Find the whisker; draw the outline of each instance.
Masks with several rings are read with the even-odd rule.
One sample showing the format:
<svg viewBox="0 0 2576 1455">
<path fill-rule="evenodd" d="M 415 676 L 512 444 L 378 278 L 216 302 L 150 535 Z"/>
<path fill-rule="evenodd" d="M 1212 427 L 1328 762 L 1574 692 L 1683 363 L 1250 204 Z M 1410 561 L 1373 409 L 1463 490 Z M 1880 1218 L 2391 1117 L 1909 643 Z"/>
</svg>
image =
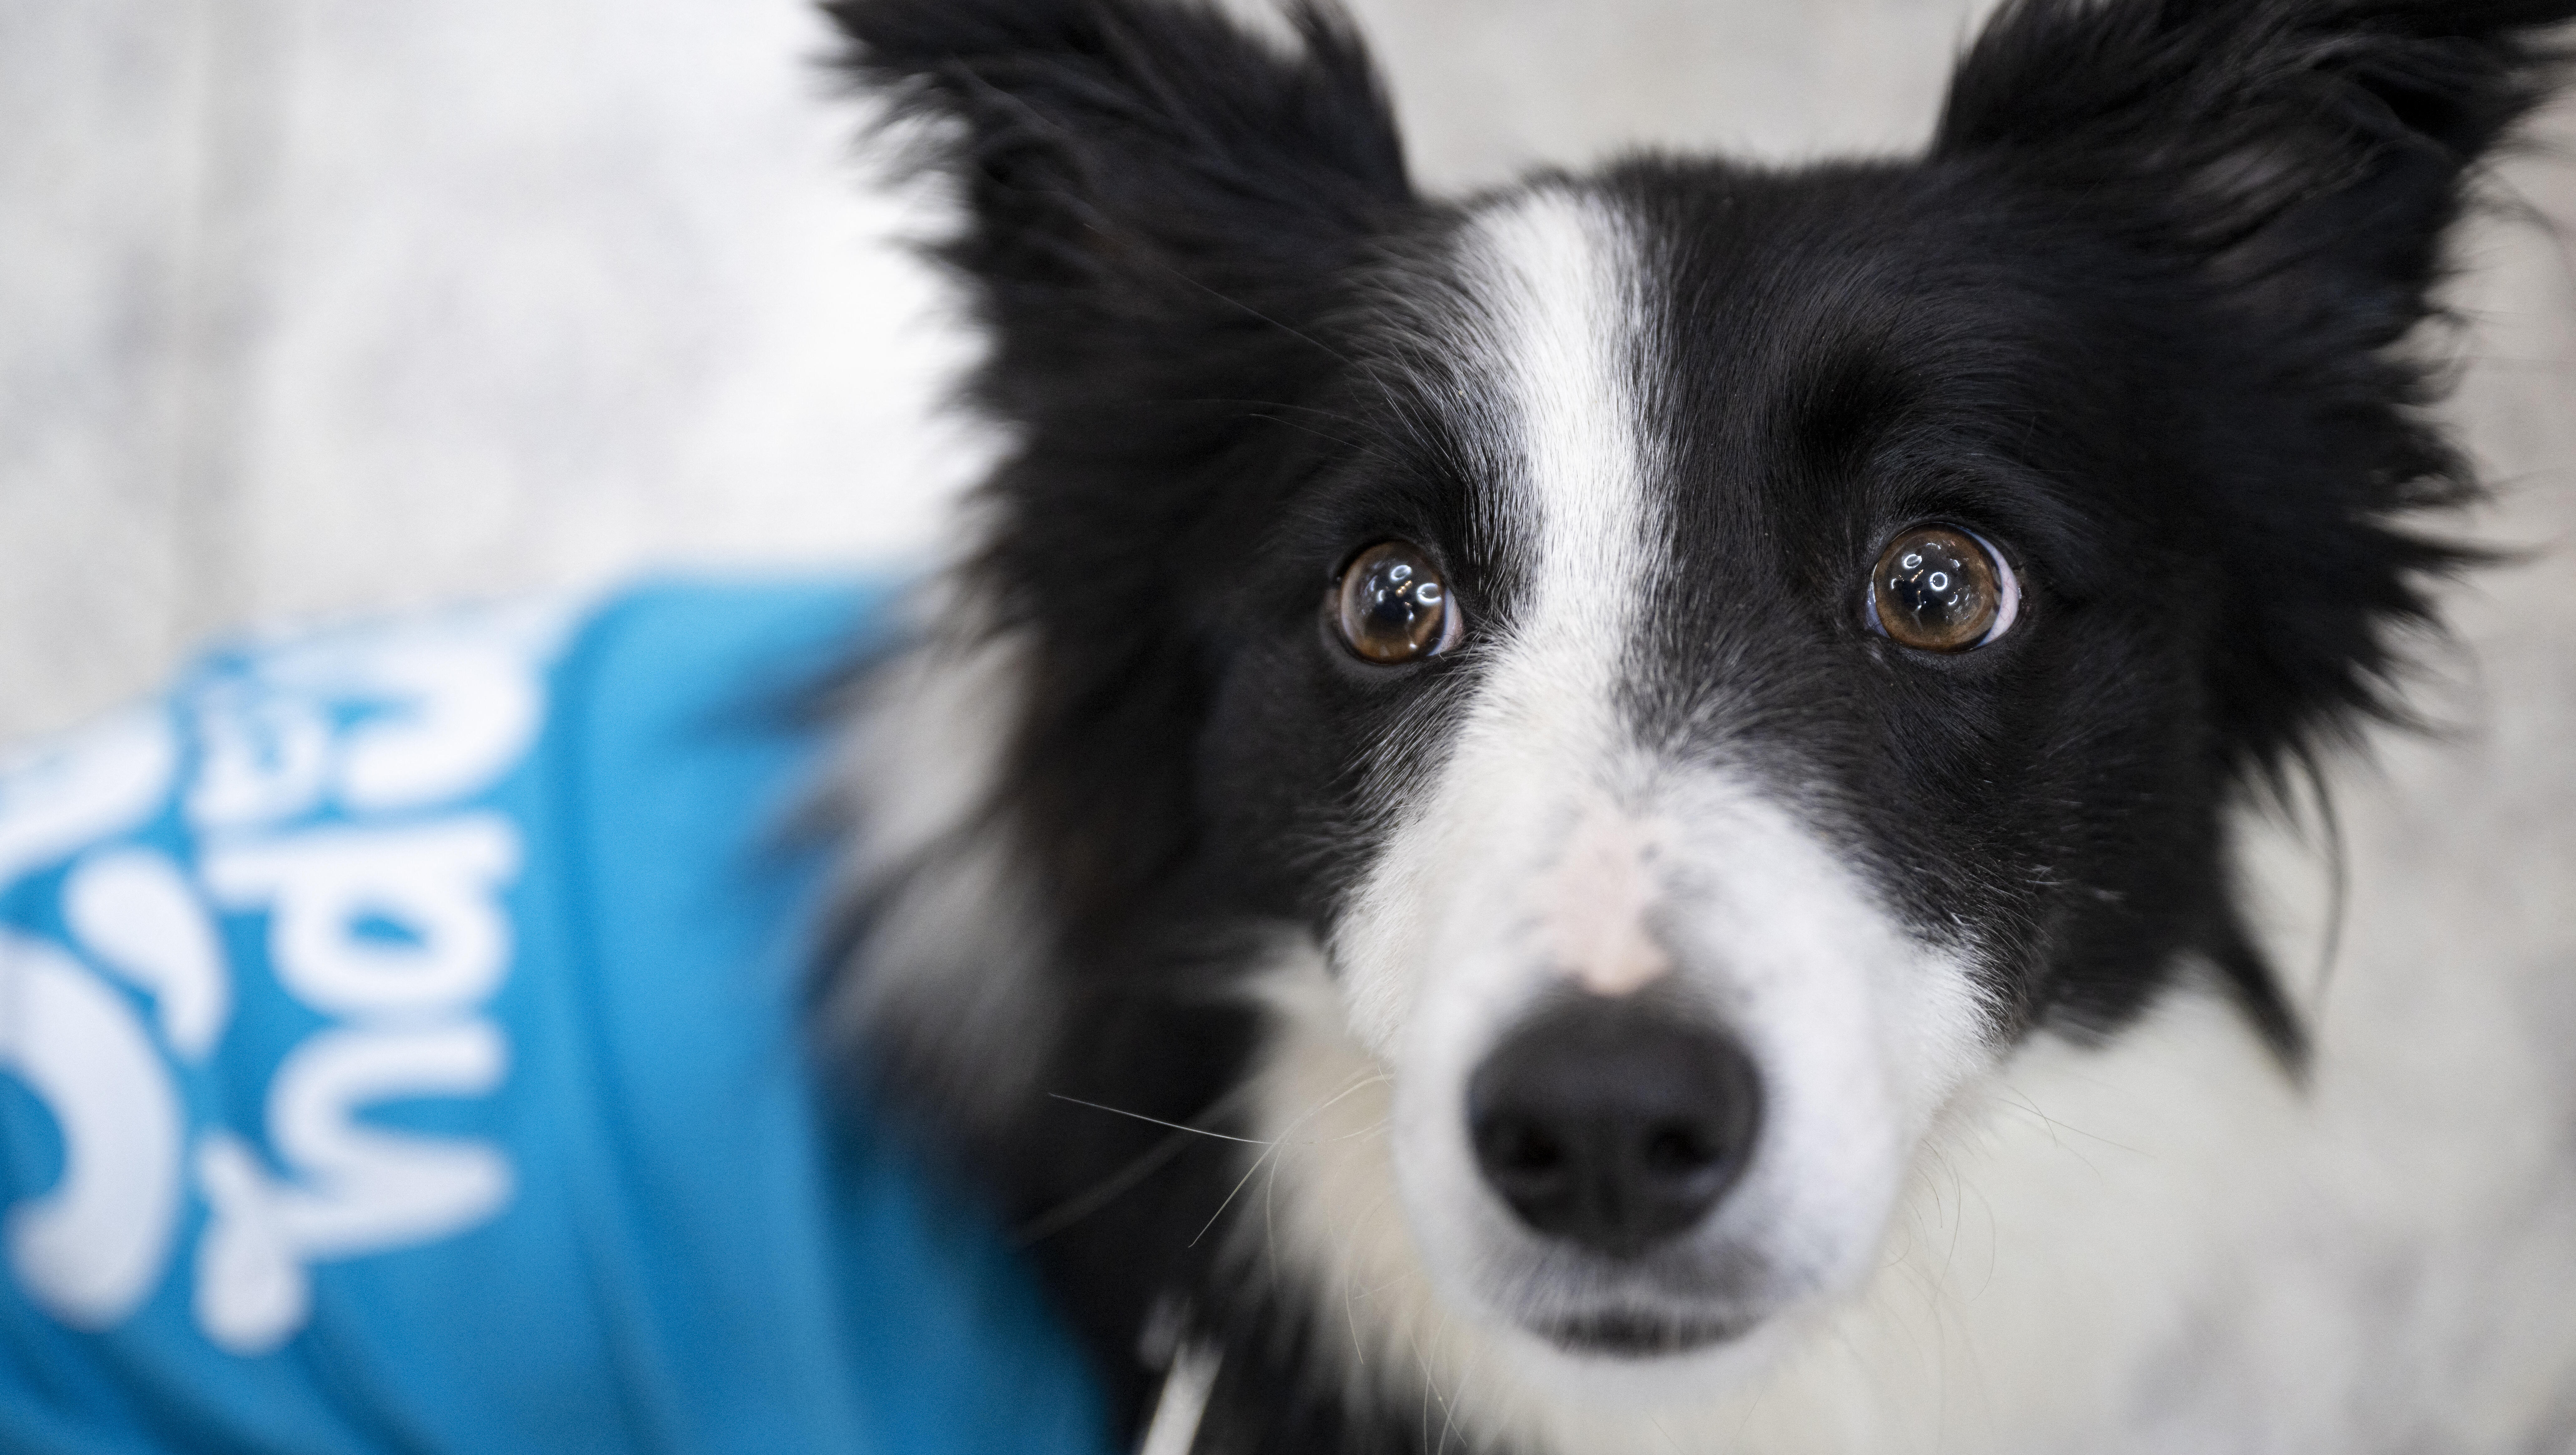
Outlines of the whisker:
<svg viewBox="0 0 2576 1455">
<path fill-rule="evenodd" d="M 1489 1342 L 1478 1347 L 1461 1376 L 1449 1402 L 1449 1418 L 1444 1424 L 1434 1455 L 1444 1455 L 1449 1446 L 1452 1427 L 1457 1425 L 1459 1411 L 1468 1400 L 1470 1392 L 1489 1371 L 1497 1359 L 1499 1346 Z M 1473 1451 L 1473 1435 L 1461 1427 L 1458 1431 L 1462 1449 Z"/>
<path fill-rule="evenodd" d="M 1267 324 L 1347 365 L 1358 368 L 1363 366 L 1346 354 L 1220 290 L 1147 253 L 1146 260 L 1175 278 L 1244 313 L 1263 323 Z M 1108 230 L 1095 223 L 1085 223 L 1107 236 Z"/>
<path fill-rule="evenodd" d="M 1211 1131 L 1057 1093 L 1048 1093 L 1050 1098 L 1130 1118 L 1175 1130 L 1221 1140 L 1252 1145 L 1271 1145 L 1258 1139 L 1235 1136 Z"/>
<path fill-rule="evenodd" d="M 1264 1151 L 1245 1172 L 1187 1246 L 1195 1248 L 1249 1182 L 1281 1147 L 1287 1144 L 1295 1128 L 1350 1095 L 1368 1086 L 1392 1079 L 1386 1073 L 1376 1073 L 1357 1080 L 1334 1095 L 1291 1120 L 1278 1138 L 1267 1140 L 1224 1136 L 1226 1140 L 1265 1147 Z M 1211 1136 L 1223 1136 L 1215 1133 L 1205 1133 Z"/>
<path fill-rule="evenodd" d="M 1438 1389 L 1431 1366 L 1420 1345 L 1418 1336 L 1408 1322 L 1406 1336 L 1421 1375 L 1424 1394 L 1421 1406 L 1420 1431 L 1422 1443 L 1427 1444 L 1430 1436 L 1430 1411 L 1433 1400 L 1437 1400 L 1445 1410 L 1448 1402 Z"/>
<path fill-rule="evenodd" d="M 1022 1225 L 1013 1235 L 1014 1245 L 1026 1248 L 1102 1209 L 1169 1163 L 1182 1147 L 1189 1145 L 1185 1136 L 1178 1132 L 1158 1141 L 1153 1148 L 1093 1186 Z"/>
<path fill-rule="evenodd" d="M 1366 429 L 1366 422 L 1355 416 L 1313 405 L 1277 400 L 1223 396 L 1162 397 L 1155 402 L 1174 405 L 1231 405 L 1254 409 L 1274 409 L 1317 415 L 1334 422 Z"/>
<path fill-rule="evenodd" d="M 1242 417 L 1266 421 L 1307 434 L 1358 454 L 1370 454 L 1367 447 L 1321 430 L 1286 419 L 1277 415 L 1255 410 L 1248 412 Z"/>
<path fill-rule="evenodd" d="M 1265 1150 L 1245 1172 L 1187 1246 L 1194 1249 L 1221 1217 L 1243 1188 L 1278 1149 L 1279 1143 L 1264 1144 Z"/>
<path fill-rule="evenodd" d="M 2018 1088 L 2006 1084 L 2002 1089 L 2050 1129 L 2053 1134 L 2062 1131 L 2135 1156 L 2147 1157 L 2151 1155 L 2142 1149 L 2130 1146 L 2061 1121 L 2044 1112 L 2027 1094 Z"/>
</svg>

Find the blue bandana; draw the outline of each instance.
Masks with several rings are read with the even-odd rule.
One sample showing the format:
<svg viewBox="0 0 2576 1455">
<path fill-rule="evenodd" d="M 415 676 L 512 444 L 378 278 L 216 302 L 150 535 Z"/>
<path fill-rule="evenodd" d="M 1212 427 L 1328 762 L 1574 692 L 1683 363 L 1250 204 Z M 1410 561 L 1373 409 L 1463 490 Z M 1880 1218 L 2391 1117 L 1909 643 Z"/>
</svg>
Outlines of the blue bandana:
<svg viewBox="0 0 2576 1455">
<path fill-rule="evenodd" d="M 0 766 L 0 1448 L 32 1455 L 186 1452 L 992 1452 L 1099 1455 L 1099 1405 L 1077 1358 L 995 1232 L 927 1186 L 888 1140 L 824 1111 L 800 1026 L 802 929 L 821 874 L 776 838 L 818 746 L 784 711 L 792 696 L 883 617 L 884 593 L 835 586 L 645 587 L 588 608 L 481 610 L 262 644 L 205 660 L 171 696 Z"/>
</svg>

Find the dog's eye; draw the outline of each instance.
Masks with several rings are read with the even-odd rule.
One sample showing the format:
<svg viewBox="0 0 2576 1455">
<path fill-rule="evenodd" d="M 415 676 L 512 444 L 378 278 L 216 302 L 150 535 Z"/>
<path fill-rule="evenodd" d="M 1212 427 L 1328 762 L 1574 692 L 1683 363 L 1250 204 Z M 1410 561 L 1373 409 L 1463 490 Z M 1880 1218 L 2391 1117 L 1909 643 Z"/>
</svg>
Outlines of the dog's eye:
<svg viewBox="0 0 2576 1455">
<path fill-rule="evenodd" d="M 1960 528 L 1922 524 L 1898 533 L 1884 550 L 1872 571 L 1866 601 L 1870 627 L 1902 645 L 1927 651 L 1952 652 L 1986 644 L 2005 634 L 2017 616 L 2020 588 L 2008 562 L 1983 539 Z"/>
<path fill-rule="evenodd" d="M 1461 631 L 1460 616 L 1436 567 L 1418 548 L 1401 541 L 1386 541 L 1363 550 L 1344 570 L 1334 595 L 1334 621 L 1342 640 L 1360 658 L 1378 664 L 1397 665 L 1435 654 L 1454 644 Z"/>
</svg>

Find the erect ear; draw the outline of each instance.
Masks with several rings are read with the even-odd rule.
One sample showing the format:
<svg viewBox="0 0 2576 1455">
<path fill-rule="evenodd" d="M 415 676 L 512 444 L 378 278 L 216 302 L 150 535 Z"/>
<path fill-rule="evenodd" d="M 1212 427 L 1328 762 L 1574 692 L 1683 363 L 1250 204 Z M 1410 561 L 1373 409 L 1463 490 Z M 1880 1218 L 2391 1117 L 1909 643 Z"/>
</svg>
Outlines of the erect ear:
<svg viewBox="0 0 2576 1455">
<path fill-rule="evenodd" d="M 2341 324 L 2343 344 L 2373 347 L 2392 342 L 2423 316 L 2426 291 L 2438 274 L 2441 234 L 2460 212 L 2463 174 L 2546 94 L 2562 54 L 2539 43 L 2540 30 L 2576 16 L 2576 0 L 2006 0 L 1955 72 L 1934 149 L 1937 156 L 2004 158 L 2028 179 L 2056 187 L 2149 243 L 2198 255 L 2257 307 L 2294 312 L 2299 328 Z"/>
<path fill-rule="evenodd" d="M 850 43 L 840 63 L 850 77 L 888 96 L 895 120 L 920 123 L 927 163 L 961 183 L 967 226 L 941 253 L 971 283 L 996 351 L 981 380 L 987 406 L 1043 432 L 1053 415 L 1097 426 L 1097 410 L 1139 407 L 1158 397 L 1222 394 L 1230 370 L 1273 380 L 1298 351 L 1321 352 L 1297 336 L 1317 294 L 1387 213 L 1411 198 L 1392 113 L 1360 42 L 1338 14 L 1303 0 L 1287 13 L 1297 44 L 1257 37 L 1196 0 L 832 0 L 825 7 Z M 1163 416 L 1154 432 L 1170 444 L 1175 420 Z"/>
<path fill-rule="evenodd" d="M 1290 36 L 1274 40 L 1231 23 L 1206 0 L 828 0 L 847 45 L 838 61 L 849 78 L 883 96 L 926 165 L 955 184 L 966 215 L 939 254 L 968 286 L 988 348 L 971 384 L 975 402 L 1011 427 L 1012 449 L 986 483 L 962 582 L 975 605 L 942 627 L 1015 636 L 1022 701 L 989 806 L 1046 896 L 1058 943 L 1081 960 L 1122 933 L 1130 907 L 1165 885 L 1191 844 L 1192 736 L 1205 708 L 1209 610 L 1175 610 L 1176 572 L 1244 550 L 1258 531 L 1240 524 L 1312 434 L 1274 420 L 1347 368 L 1334 334 L 1350 315 L 1352 266 L 1414 206 L 1390 109 L 1358 39 L 1324 0 L 1289 0 Z"/>
<path fill-rule="evenodd" d="M 2008 0 L 1958 66 L 1933 148 L 1935 162 L 1973 170 L 2038 203 L 2023 215 L 2119 241 L 2145 262 L 2126 283 L 2200 321 L 2181 397 L 2202 413 L 2187 432 L 2219 442 L 2197 454 L 2203 535 L 2224 565 L 2226 593 L 2209 672 L 2227 766 L 2271 776 L 2362 712 L 2393 716 L 2387 628 L 2430 619 L 2422 578 L 2465 557 L 2398 529 L 2395 515 L 2472 496 L 2471 471 L 2420 408 L 2439 391 L 2428 363 L 2395 346 L 2431 311 L 2445 231 L 2460 215 L 2469 172 L 2547 92 L 2564 58 L 2542 32 L 2576 14 L 2576 0 Z"/>
<path fill-rule="evenodd" d="M 2539 42 L 2540 30 L 2576 16 L 2576 0 L 2008 0 L 1956 69 L 1935 145 L 1936 156 L 2000 158 L 2032 180 L 2058 187 L 2147 242 L 2200 255 L 2254 305 L 2297 313 L 2297 326 L 2343 325 L 2342 343 L 2368 348 L 2392 342 L 2423 316 L 2426 290 L 2438 274 L 2440 235 L 2460 211 L 2463 174 L 2545 95 L 2562 55 Z"/>
</svg>

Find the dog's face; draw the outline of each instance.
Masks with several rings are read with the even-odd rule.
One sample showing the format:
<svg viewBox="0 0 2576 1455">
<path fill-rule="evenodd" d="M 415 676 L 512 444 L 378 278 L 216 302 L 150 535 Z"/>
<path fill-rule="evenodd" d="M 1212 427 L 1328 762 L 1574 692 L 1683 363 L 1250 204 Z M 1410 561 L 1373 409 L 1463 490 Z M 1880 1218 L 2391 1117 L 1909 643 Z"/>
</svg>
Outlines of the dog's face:
<svg viewBox="0 0 2576 1455">
<path fill-rule="evenodd" d="M 2377 697 L 2388 626 L 2422 619 L 2417 577 L 2448 559 L 2386 518 L 2465 489 L 2392 347 L 2419 318 L 2462 168 L 2530 99 L 2533 55 L 2498 15 L 2362 28 L 2329 5 L 2015 5 L 1968 57 L 1925 160 L 1786 173 L 1648 157 L 1447 207 L 1418 200 L 1356 41 L 1312 14 L 1291 57 L 1200 12 L 1129 3 L 847 3 L 857 70 L 934 118 L 972 219 L 953 247 L 996 340 L 979 397 L 1021 431 L 968 580 L 1019 663 L 1015 736 L 994 779 L 1046 912 L 1055 971 L 1028 986 L 1076 1028 L 1029 1064 L 1117 1095 L 1084 1028 L 1149 1023 L 1136 989 L 1243 929 L 1283 954 L 1218 956 L 1255 980 L 1283 959 L 1321 962 L 1342 1035 L 1391 1088 L 1385 1142 L 1413 1247 L 1450 1307 L 1575 1361 L 1660 1358 L 1724 1344 L 1859 1280 L 1944 1105 L 2034 1027 L 2111 1035 L 2190 962 L 2229 986 L 2288 1063 L 2298 1034 L 2228 900 L 2221 807 Z M 1259 1055 L 1182 1060 L 1212 1095 Z"/>
<path fill-rule="evenodd" d="M 1469 207 L 1375 266 L 1349 360 L 1313 427 L 1366 447 L 1320 446 L 1263 540 L 1223 567 L 1236 643 L 1215 691 L 1202 772 L 1235 856 L 1265 861 L 1325 948 L 1352 1033 L 1393 1076 L 1393 1155 L 1417 1242 L 1459 1302 L 1580 1352 L 1647 1353 L 1731 1338 L 1791 1300 L 1846 1286 L 1871 1265 L 1884 1217 L 1942 1101 L 2027 1022 L 2070 887 L 2152 923 L 2182 894 L 2159 866 L 2210 860 L 2193 816 L 2104 814 L 2107 802 L 2208 802 L 2206 729 L 2176 728 L 2215 587 L 2187 522 L 2155 507 L 2115 512 L 2060 481 L 2129 483 L 2156 442 L 2066 429 L 2130 388 L 2138 340 L 2070 372 L 2061 343 L 2109 331 L 2073 301 L 2034 297 L 2010 226 L 1946 209 L 1939 189 L 1879 171 L 1785 181 L 1711 167 L 1639 165 L 1597 182 L 1548 184 Z"/>
</svg>

